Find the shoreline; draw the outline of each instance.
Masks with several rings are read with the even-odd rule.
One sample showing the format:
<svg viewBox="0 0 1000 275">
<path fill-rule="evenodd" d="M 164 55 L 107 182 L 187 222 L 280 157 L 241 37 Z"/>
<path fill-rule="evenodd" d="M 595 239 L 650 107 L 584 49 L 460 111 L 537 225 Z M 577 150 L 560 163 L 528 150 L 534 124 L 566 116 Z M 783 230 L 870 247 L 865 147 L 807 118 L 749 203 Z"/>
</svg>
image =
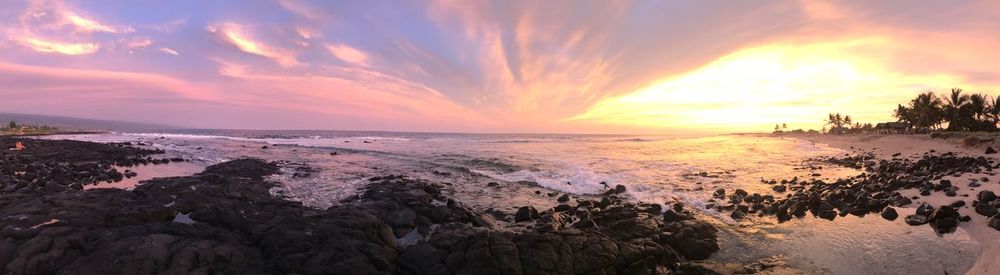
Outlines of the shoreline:
<svg viewBox="0 0 1000 275">
<path fill-rule="evenodd" d="M 984 138 L 974 133 L 948 133 L 939 137 L 931 134 L 911 135 L 884 134 L 840 135 L 816 134 L 792 134 L 772 135 L 779 138 L 794 138 L 815 143 L 819 143 L 849 151 L 854 155 L 870 153 L 877 159 L 898 159 L 917 160 L 929 153 L 953 153 L 958 156 L 994 159 L 996 154 L 987 154 L 987 148 L 999 148 L 992 138 Z M 1000 228 L 990 228 L 989 218 L 978 214 L 979 210 L 974 206 L 981 192 L 990 192 L 1000 195 L 1000 177 L 991 171 L 980 173 L 964 173 L 945 176 L 941 179 L 948 181 L 957 188 L 954 195 L 949 195 L 943 192 L 932 192 L 928 195 L 923 194 L 917 189 L 904 189 L 899 191 L 902 196 L 914 198 L 914 203 L 904 207 L 915 210 L 923 203 L 935 206 L 952 205 L 962 200 L 964 205 L 954 208 L 962 213 L 970 215 L 972 221 L 959 223 L 958 229 L 966 232 L 974 240 L 980 243 L 983 248 L 974 265 L 966 274 L 993 274 L 1000 270 Z"/>
<path fill-rule="evenodd" d="M 0 134 L 0 137 L 14 138 L 21 137 L 32 137 L 45 136 L 68 135 L 90 135 L 105 134 L 112 133 L 109 131 L 60 131 L 62 132 L 44 133 L 40 133 L 18 134 Z"/>
<path fill-rule="evenodd" d="M 71 177 L 59 182 L 15 184 L 0 197 L 3 227 L 0 231 L 0 263 L 8 273 L 43 274 L 68 271 L 94 273 L 124 271 L 128 273 L 189 272 L 268 273 L 499 273 L 592 272 L 617 273 L 708 272 L 708 265 L 700 263 L 718 249 L 714 226 L 699 220 L 682 205 L 628 204 L 620 196 L 625 187 L 617 187 L 595 199 L 560 197 L 555 208 L 539 210 L 522 205 L 512 217 L 523 227 L 503 229 L 495 220 L 512 218 L 503 212 L 475 212 L 446 196 L 447 185 L 391 175 L 371 178 L 360 194 L 328 209 L 317 209 L 271 195 L 270 190 L 276 183 L 265 178 L 279 172 L 277 164 L 254 159 L 239 159 L 212 165 L 195 175 L 147 180 L 132 191 L 111 188 L 83 190 L 77 187 L 91 178 Z M 1 143 L 25 142 L 26 150 L 5 152 L 7 159 L 18 159 L 30 167 L 56 159 L 71 160 L 73 164 L 41 169 L 66 169 L 76 176 L 77 167 L 86 163 L 114 163 L 163 153 L 116 144 L 0 138 Z"/>
<path fill-rule="evenodd" d="M 929 237 L 942 240 L 931 240 L 936 249 L 976 257 L 976 266 L 969 269 L 973 262 L 950 258 L 945 261 L 951 265 L 942 269 L 949 272 L 956 271 L 967 271 L 971 274 L 978 274 L 972 270 L 984 270 L 979 273 L 987 273 L 994 268 L 989 265 L 997 260 L 985 260 L 995 258 L 995 251 L 989 250 L 988 243 L 984 243 L 980 237 L 991 233 L 981 217 L 974 213 L 970 207 L 960 208 L 959 213 L 975 216 L 971 222 L 958 224 L 958 232 L 933 237 L 934 229 L 926 226 L 918 227 L 907 226 L 903 221 L 903 217 L 913 213 L 921 202 L 927 202 L 935 206 L 948 205 L 951 201 L 934 200 L 939 197 L 943 199 L 954 198 L 938 195 L 942 192 L 936 192 L 931 196 L 925 197 L 900 191 L 908 197 L 913 197 L 914 204 L 898 207 L 900 218 L 894 222 L 887 222 L 878 217 L 879 213 L 872 213 L 866 218 L 850 216 L 839 218 L 831 223 L 819 217 L 817 212 L 813 212 L 813 217 L 802 217 L 780 226 L 776 222 L 775 217 L 766 215 L 756 216 L 762 212 L 754 212 L 745 219 L 728 220 L 734 208 L 748 207 L 740 211 L 756 210 L 757 194 L 739 195 L 740 204 L 726 205 L 725 201 L 731 201 L 736 191 L 728 188 L 748 188 L 745 186 L 727 186 L 725 199 L 717 199 L 710 208 L 721 206 L 726 208 L 715 208 L 717 212 L 702 212 L 702 204 L 681 205 L 681 211 L 672 211 L 674 202 L 668 199 L 661 205 L 644 204 L 637 198 L 630 198 L 633 192 L 646 192 L 641 188 L 633 188 L 629 186 L 626 194 L 568 195 L 563 198 L 563 192 L 557 192 L 527 183 L 515 182 L 479 182 L 471 185 L 461 166 L 435 166 L 430 170 L 420 172 L 413 170 L 412 178 L 390 176 L 390 163 L 380 163 L 382 170 L 375 167 L 359 166 L 367 175 L 359 186 L 357 194 L 345 197 L 332 207 L 311 208 L 293 201 L 302 191 L 291 192 L 289 197 L 285 197 L 287 188 L 274 189 L 274 180 L 303 179 L 310 179 L 321 172 L 314 168 L 331 169 L 327 166 L 310 167 L 319 158 L 337 160 L 336 165 L 358 166 L 352 161 L 358 161 L 360 155 L 348 154 L 332 154 L 340 149 L 305 149 L 309 147 L 285 147 L 280 145 L 260 146 L 236 143 L 232 144 L 233 148 L 244 148 L 242 152 L 254 152 L 251 156 L 261 156 L 275 153 L 279 150 L 291 152 L 297 155 L 315 156 L 315 158 L 300 159 L 296 162 L 281 162 L 283 158 L 289 156 L 283 154 L 265 158 L 278 162 L 284 175 L 277 178 L 268 175 L 255 184 L 273 185 L 267 189 L 267 196 L 288 203 L 297 204 L 306 213 L 325 213 L 331 209 L 361 209 L 375 216 L 376 223 L 388 224 L 394 238 L 409 245 L 415 243 L 427 243 L 443 230 L 450 231 L 446 239 L 466 239 L 473 244 L 478 242 L 474 236 L 486 231 L 495 236 L 499 234 L 503 240 L 497 241 L 513 243 L 521 251 L 518 245 L 526 235 L 537 237 L 537 234 L 551 234 L 568 230 L 586 232 L 595 228 L 578 228 L 587 220 L 594 222 L 596 215 L 604 213 L 605 208 L 595 206 L 606 200 L 612 207 L 624 212 L 608 217 L 599 219 L 597 232 L 602 232 L 601 228 L 632 224 L 638 226 L 627 226 L 624 232 L 648 227 L 673 232 L 669 224 L 686 221 L 703 222 L 718 230 L 712 241 L 706 243 L 716 243 L 721 249 L 705 260 L 692 261 L 692 258 L 686 257 L 682 260 L 660 263 L 660 268 L 671 269 L 694 268 L 712 270 L 725 274 L 748 271 L 769 272 L 832 272 L 822 268 L 843 264 L 835 258 L 824 258 L 813 251 L 816 247 L 809 250 L 798 249 L 796 245 L 809 245 L 811 236 L 818 237 L 817 235 L 830 237 L 831 232 L 856 232 L 842 237 L 832 235 L 839 241 L 848 244 L 837 247 L 837 253 L 856 251 L 857 247 L 850 244 L 856 242 L 897 240 L 916 240 L 917 242 L 906 242 L 911 250 L 915 248 L 910 243 L 919 243 Z M 823 171 L 824 179 L 831 180 L 847 176 L 843 171 L 857 171 L 849 169 L 838 170 L 835 166 L 851 164 L 855 157 L 863 156 L 874 147 L 888 148 L 900 144 L 919 144 L 927 142 L 942 153 L 954 151 L 964 154 L 964 150 L 953 149 L 954 141 L 943 141 L 926 137 L 913 141 L 905 141 L 913 137 L 905 136 L 890 138 L 879 136 L 834 136 L 824 140 L 825 136 L 818 136 L 806 141 L 831 147 L 840 148 L 850 153 L 847 157 L 834 156 L 840 164 L 834 163 L 804 163 L 791 170 L 804 169 L 801 173 L 790 174 L 776 173 L 772 174 L 779 180 L 786 176 L 796 175 L 801 176 Z M 423 209 L 457 206 L 464 210 L 454 210 L 464 214 L 456 214 L 461 223 L 448 226 L 441 223 L 425 221 L 441 215 L 430 212 L 423 222 L 419 211 L 411 206 L 405 206 L 416 214 L 411 216 L 410 211 L 399 208 L 385 208 L 391 205 L 410 205 L 396 201 L 390 202 L 384 201 L 378 202 L 372 201 L 387 194 L 397 197 L 410 192 L 422 192 L 432 194 L 430 204 L 417 207 Z M 169 188 L 169 192 L 215 192 L 213 185 L 231 181 L 226 175 L 205 177 L 203 172 L 195 175 L 147 181 L 137 189 L 137 192 L 159 194 L 167 191 L 151 188 L 159 182 L 172 182 L 196 181 L 202 183 L 186 186 L 190 189 L 174 190 Z M 759 240 L 751 240 L 757 231 L 765 234 L 761 236 L 784 236 L 805 241 L 797 241 L 785 242 L 784 246 L 792 245 L 798 252 L 793 252 L 794 258 L 782 258 L 782 254 L 790 250 L 781 250 L 782 245 L 770 247 L 767 239 Z M 453 242 L 432 245 L 421 249 L 426 252 L 409 263 L 418 265 L 428 258 L 443 254 L 447 255 L 455 253 L 452 248 Z M 172 214 L 175 219 L 170 222 L 202 222 L 206 220 L 204 214 L 178 211 Z M 205 200 L 220 203 L 236 203 L 250 197 L 246 194 L 259 191 L 235 190 L 226 190 L 222 192 L 234 192 L 244 195 L 239 198 L 214 198 Z M 889 231 L 882 232 L 878 231 L 879 237 L 868 237 L 856 226 L 869 226 Z M 772 186 L 760 182 L 760 188 L 745 189 L 751 192 L 761 192 L 761 198 L 767 197 Z M 783 199 L 780 195 L 792 194 L 805 189 L 787 185 L 790 192 L 774 194 L 773 199 L 778 202 Z M 23 227 L 37 226 L 42 229 L 54 224 L 43 224 L 53 220 L 40 218 L 37 223 L 27 224 Z M 392 245 L 398 269 L 400 256 L 408 251 Z M 924 156 L 916 153 L 920 150 L 910 148 L 901 153 L 913 153 L 913 160 L 918 160 Z M 176 206 L 179 200 L 163 201 L 159 208 Z M 681 239 L 695 241 L 709 236 L 689 235 Z M 386 189 L 382 184 L 410 186 L 402 189 Z M 219 143 L 214 142 L 194 144 L 189 146 L 204 146 L 208 149 Z M 702 191 L 698 189 L 690 192 L 705 192 L 710 195 L 718 187 L 706 188 Z M 879 153 L 890 157 L 899 152 L 887 149 Z M 310 181 L 295 184 L 305 188 L 320 181 Z M 894 238 L 891 234 L 900 234 L 915 235 L 919 237 Z M 964 188 L 959 191 L 959 195 L 976 196 L 974 192 L 970 193 Z M 894 261 L 899 258 L 883 253 L 880 257 Z M 232 211 L 223 211 L 212 215 L 232 216 Z M 203 202 L 195 202 L 201 206 L 212 208 L 213 203 Z M 653 241 L 662 248 L 673 247 L 664 238 L 666 245 Z M 974 243 L 963 240 L 968 236 L 976 235 Z M 845 268 L 833 273 L 843 273 L 855 269 Z M 855 258 L 842 253 L 843 260 L 850 260 Z M 64 225 L 63 219 L 56 219 L 55 225 Z M 397 229 L 392 225 L 401 223 L 407 225 Z M 691 234 L 702 231 L 709 232 L 716 230 L 691 230 Z M 328 177 L 315 178 L 321 181 L 331 181 Z M 639 217 L 638 219 L 618 220 L 624 217 Z M 894 269 L 885 270 L 912 270 L 896 266 Z M 964 183 L 958 179 L 952 179 L 959 186 Z M 546 252 L 545 254 L 562 255 L 561 252 Z M 89 142 L 68 142 L 75 144 L 92 144 Z M 814 264 L 807 261 L 818 260 L 823 262 Z M 255 244 L 248 246 L 251 250 L 256 249 Z M 890 250 L 893 246 L 886 246 L 881 249 Z M 508 258 L 516 258 L 521 256 L 507 255 Z M 924 259 L 919 262 L 928 262 L 934 259 Z M 615 227 L 615 234 L 623 229 Z M 434 265 L 448 266 L 447 262 Z M 685 220 L 672 220 L 682 216 Z M 984 245 L 982 251 L 976 243 Z M 139 145 L 150 145 L 144 142 L 138 142 Z M 815 167 L 819 165 L 826 166 L 826 169 Z M 222 164 L 228 164 L 227 160 L 221 160 Z M 27 148 L 36 148 L 29 143 Z M 795 228 L 800 226 L 807 226 L 810 228 Z M 697 177 L 687 180 L 701 180 Z M 270 262 L 263 258 L 260 262 Z M 922 145 L 913 148 L 926 148 Z M 115 192 L 104 190 L 96 192 Z M 117 140 L 112 138 L 99 140 Z M 622 240 L 615 239 L 616 244 Z M 375 193 L 370 190 L 381 190 Z M 151 166 L 154 170 L 159 166 Z M 212 228 L 218 225 L 210 224 Z M 795 146 L 786 148 L 800 148 Z M 705 178 L 710 178 L 710 173 Z"/>
</svg>

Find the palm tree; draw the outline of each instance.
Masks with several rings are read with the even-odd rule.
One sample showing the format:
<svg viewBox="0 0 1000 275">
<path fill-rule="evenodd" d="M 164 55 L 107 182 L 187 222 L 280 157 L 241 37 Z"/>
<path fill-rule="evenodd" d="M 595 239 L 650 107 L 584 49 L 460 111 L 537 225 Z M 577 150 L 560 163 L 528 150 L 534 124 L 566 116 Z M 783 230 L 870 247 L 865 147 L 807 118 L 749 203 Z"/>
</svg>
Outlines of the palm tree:
<svg viewBox="0 0 1000 275">
<path fill-rule="evenodd" d="M 970 96 L 967 106 L 969 111 L 975 120 L 980 120 L 986 118 L 988 115 L 987 110 L 989 107 L 989 100 L 986 95 L 978 93 Z"/>
<path fill-rule="evenodd" d="M 979 131 L 993 131 L 996 127 L 990 118 L 989 113 L 990 105 L 990 101 L 985 94 L 977 93 L 970 96 L 968 103 L 966 106 L 967 122 L 970 130 Z"/>
<path fill-rule="evenodd" d="M 850 126 L 852 124 L 852 120 L 850 116 L 849 115 L 845 115 L 842 121 L 843 124 Z"/>
<path fill-rule="evenodd" d="M 995 125 L 1000 122 L 1000 96 L 997 96 L 990 102 L 989 107 L 987 110 L 987 112 L 989 116 L 994 124 Z"/>
<path fill-rule="evenodd" d="M 945 111 L 946 111 L 949 124 L 948 130 L 959 130 L 963 129 L 965 125 L 963 117 L 965 114 L 966 109 L 965 107 L 969 100 L 969 95 L 962 95 L 962 90 L 958 88 L 952 88 L 949 96 L 945 98 L 946 102 Z"/>
</svg>

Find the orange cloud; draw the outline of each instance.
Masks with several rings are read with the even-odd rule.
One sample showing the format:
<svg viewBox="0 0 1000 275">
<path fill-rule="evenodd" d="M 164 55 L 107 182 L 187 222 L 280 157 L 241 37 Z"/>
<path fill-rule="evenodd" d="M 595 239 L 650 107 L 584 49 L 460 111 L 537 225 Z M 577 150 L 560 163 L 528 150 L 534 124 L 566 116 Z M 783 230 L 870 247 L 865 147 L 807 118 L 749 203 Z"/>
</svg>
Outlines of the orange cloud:
<svg viewBox="0 0 1000 275">
<path fill-rule="evenodd" d="M 905 73 L 897 70 L 893 59 L 881 56 L 883 52 L 897 52 L 909 47 L 911 43 L 884 37 L 875 37 L 855 40 L 815 43 L 778 43 L 744 49 L 720 58 L 700 68 L 678 76 L 671 76 L 623 96 L 604 99 L 585 112 L 568 120 L 585 124 L 626 125 L 647 129 L 664 128 L 682 128 L 721 131 L 765 131 L 776 123 L 788 123 L 793 127 L 820 129 L 823 125 L 822 119 L 827 113 L 840 112 L 852 115 L 856 121 L 869 122 L 891 121 L 895 104 L 906 102 L 916 93 L 929 89 L 945 89 L 952 86 L 979 87 L 965 79 L 963 75 L 949 72 Z"/>
</svg>

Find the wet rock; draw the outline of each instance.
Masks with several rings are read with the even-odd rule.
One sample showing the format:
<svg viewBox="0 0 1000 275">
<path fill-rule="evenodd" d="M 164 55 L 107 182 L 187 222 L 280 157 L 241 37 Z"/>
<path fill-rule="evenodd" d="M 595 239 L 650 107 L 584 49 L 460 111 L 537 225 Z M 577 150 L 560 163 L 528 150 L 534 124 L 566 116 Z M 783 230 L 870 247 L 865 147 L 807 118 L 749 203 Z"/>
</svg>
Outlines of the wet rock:
<svg viewBox="0 0 1000 275">
<path fill-rule="evenodd" d="M 928 219 L 927 216 L 915 214 L 913 215 L 908 215 L 905 219 L 905 220 L 908 225 L 915 226 L 926 224 L 928 223 Z"/>
<path fill-rule="evenodd" d="M 745 218 L 747 214 L 746 212 L 738 209 L 732 212 L 731 211 L 730 217 L 735 220 L 739 220 Z"/>
<path fill-rule="evenodd" d="M 997 207 L 990 204 L 980 202 L 975 208 L 975 212 L 981 215 L 988 217 L 992 217 L 996 215 L 1000 212 Z"/>
<path fill-rule="evenodd" d="M 954 208 L 960 208 L 966 205 L 966 202 L 963 200 L 958 200 L 948 205 Z"/>
<path fill-rule="evenodd" d="M 1000 216 L 992 216 L 987 222 L 988 226 L 997 230 L 1000 230 Z"/>
<path fill-rule="evenodd" d="M 835 219 L 837 215 L 837 212 L 833 210 L 820 210 L 822 211 L 818 211 L 817 216 L 824 219 L 831 220 L 831 221 Z"/>
<path fill-rule="evenodd" d="M 941 206 L 929 217 L 929 221 L 930 221 L 937 232 L 941 233 L 950 232 L 954 231 L 955 227 L 958 225 L 958 221 L 960 217 L 959 213 L 953 208 L 949 206 Z"/>
<path fill-rule="evenodd" d="M 897 212 L 894 208 L 890 207 L 885 207 L 880 213 L 883 218 L 887 220 L 892 221 L 896 220 L 898 218 L 898 214 Z"/>
<path fill-rule="evenodd" d="M 987 147 L 984 153 L 987 154 L 996 154 L 997 152 L 994 148 L 990 147 Z"/>
<path fill-rule="evenodd" d="M 575 209 L 576 208 L 569 205 L 563 204 L 561 204 L 553 208 L 553 211 L 556 212 L 565 212 L 570 211 Z"/>
<path fill-rule="evenodd" d="M 557 198 L 557 202 L 564 203 L 564 202 L 568 202 L 570 199 L 570 198 L 567 194 L 563 194 L 563 195 Z"/>
<path fill-rule="evenodd" d="M 916 209 L 915 214 L 920 215 L 926 216 L 930 216 L 933 212 L 934 211 L 934 207 L 929 204 L 925 202 L 924 202 Z"/>
<path fill-rule="evenodd" d="M 981 190 L 977 195 L 977 200 L 981 202 L 987 202 L 987 203 L 991 202 L 996 199 L 997 199 L 997 197 L 994 192 L 987 190 Z"/>
<path fill-rule="evenodd" d="M 781 193 L 786 191 L 786 186 L 782 185 L 776 185 L 772 187 L 772 189 L 773 191 Z"/>
<path fill-rule="evenodd" d="M 713 194 L 713 197 L 718 199 L 722 199 L 725 198 L 726 194 L 725 190 L 720 188 L 721 189 L 717 189 Z"/>
</svg>

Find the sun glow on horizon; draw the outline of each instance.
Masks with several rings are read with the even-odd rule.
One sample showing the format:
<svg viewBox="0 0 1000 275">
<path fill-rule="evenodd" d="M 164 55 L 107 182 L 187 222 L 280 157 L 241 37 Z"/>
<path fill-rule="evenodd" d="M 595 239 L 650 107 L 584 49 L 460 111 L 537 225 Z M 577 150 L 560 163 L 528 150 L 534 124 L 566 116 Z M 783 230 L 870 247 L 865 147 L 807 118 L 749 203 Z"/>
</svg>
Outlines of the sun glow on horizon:
<svg viewBox="0 0 1000 275">
<path fill-rule="evenodd" d="M 774 44 L 750 48 L 735 52 L 688 73 L 658 81 L 651 85 L 623 96 L 603 100 L 584 113 L 570 119 L 572 121 L 641 127 L 676 128 L 735 131 L 765 131 L 777 123 L 788 123 L 790 128 L 821 129 L 823 117 L 830 112 L 848 113 L 865 122 L 890 121 L 893 107 L 921 90 L 908 86 L 913 83 L 947 86 L 961 84 L 961 79 L 948 75 L 907 75 L 888 70 L 889 57 L 881 53 L 895 44 L 887 38 L 868 38 L 842 42 L 800 45 L 786 44 Z"/>
</svg>

